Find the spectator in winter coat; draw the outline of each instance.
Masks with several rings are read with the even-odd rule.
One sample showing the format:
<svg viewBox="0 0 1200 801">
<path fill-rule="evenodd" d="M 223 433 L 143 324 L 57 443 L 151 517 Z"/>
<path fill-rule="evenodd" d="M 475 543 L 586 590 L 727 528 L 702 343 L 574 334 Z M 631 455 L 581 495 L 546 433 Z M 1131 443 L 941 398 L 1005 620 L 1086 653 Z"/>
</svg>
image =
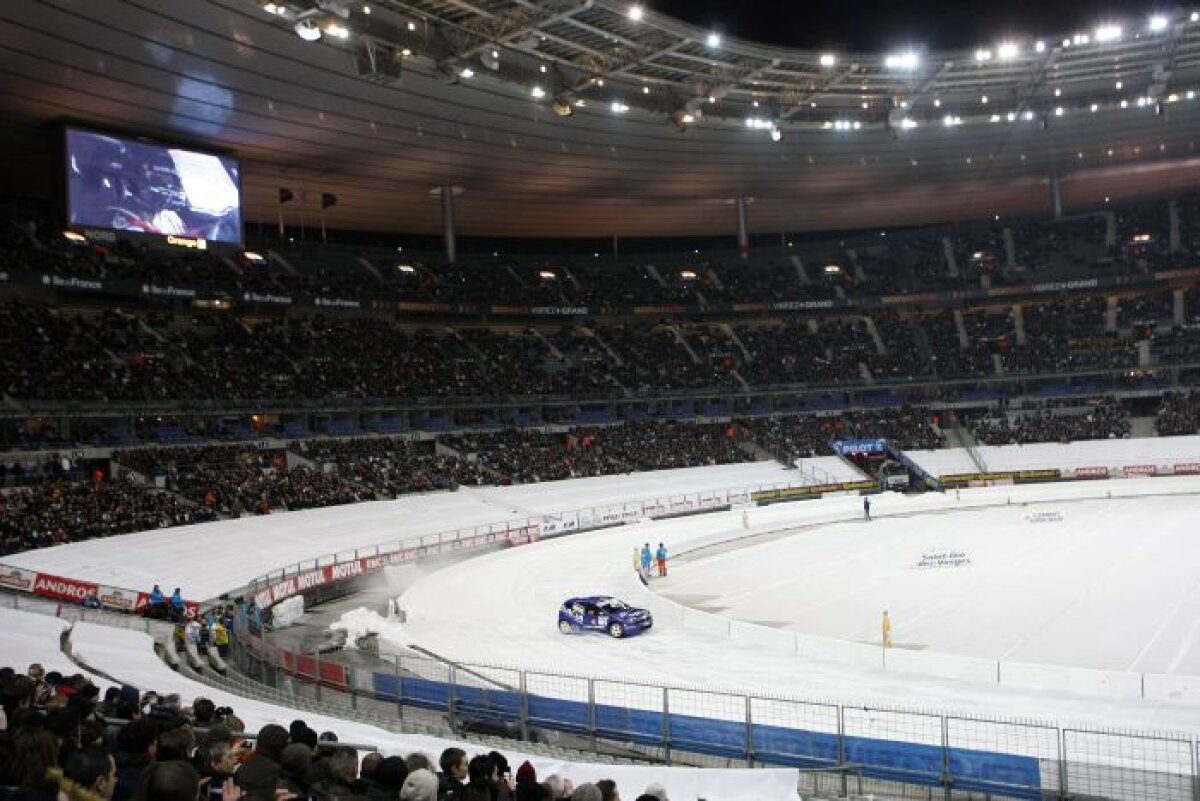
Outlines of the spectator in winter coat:
<svg viewBox="0 0 1200 801">
<path fill-rule="evenodd" d="M 462 801 L 465 795 L 465 786 L 464 781 L 468 775 L 468 763 L 465 751 L 458 748 L 452 747 L 444 750 L 439 759 L 439 765 L 441 769 L 439 776 L 438 797 L 439 801 Z"/>
<path fill-rule="evenodd" d="M 642 571 L 647 577 L 650 573 L 652 561 L 652 553 L 648 541 L 644 546 L 641 553 L 641 559 Z"/>
<path fill-rule="evenodd" d="M 518 801 L 525 801 L 529 799 L 533 801 L 538 801 L 542 798 L 541 787 L 537 782 L 536 770 L 529 761 L 525 761 L 518 768 L 515 775 L 515 795 Z"/>
<path fill-rule="evenodd" d="M 185 603 L 182 597 L 180 588 L 176 587 L 170 599 L 170 603 L 171 613 L 176 616 L 182 616 L 185 610 Z"/>
<path fill-rule="evenodd" d="M 335 798 L 356 795 L 355 783 L 358 765 L 357 753 L 353 748 L 340 747 L 335 749 L 326 762 L 325 776 L 310 785 L 310 792 L 315 796 L 321 798 Z"/>
<path fill-rule="evenodd" d="M 655 554 L 656 558 L 659 576 L 667 576 L 667 562 L 668 554 L 667 550 L 662 542 L 660 542 Z"/>
<path fill-rule="evenodd" d="M 117 787 L 114 793 L 114 801 L 129 801 L 136 792 L 140 775 L 153 759 L 157 732 L 157 726 L 149 719 L 141 718 L 129 722 L 119 730 L 116 739 Z M 137 691 L 133 690 L 135 696 Z"/>
<path fill-rule="evenodd" d="M 468 767 L 468 781 L 465 787 L 463 797 L 468 801 L 493 801 L 496 797 L 496 790 L 497 770 L 495 764 L 490 757 L 483 755 L 477 755 L 470 760 Z"/>
<path fill-rule="evenodd" d="M 255 749 L 237 772 L 236 779 L 238 786 L 247 792 L 258 791 L 273 792 L 281 769 L 281 759 L 283 750 L 288 744 L 288 731 L 281 726 L 269 723 L 260 730 L 255 742 Z"/>
<path fill-rule="evenodd" d="M 311 750 L 306 744 L 294 742 L 286 746 L 281 753 L 281 769 L 278 775 L 276 787 L 287 791 L 298 798 L 304 799 L 309 797 L 309 786 L 307 778 L 311 767 Z"/>
</svg>

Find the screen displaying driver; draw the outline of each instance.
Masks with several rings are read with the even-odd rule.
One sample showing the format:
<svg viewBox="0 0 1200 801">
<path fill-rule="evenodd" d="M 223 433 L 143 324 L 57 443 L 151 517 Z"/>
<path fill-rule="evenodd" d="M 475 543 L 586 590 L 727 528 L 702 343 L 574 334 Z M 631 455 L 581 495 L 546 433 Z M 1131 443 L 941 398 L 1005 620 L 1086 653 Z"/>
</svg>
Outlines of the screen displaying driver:
<svg viewBox="0 0 1200 801">
<path fill-rule="evenodd" d="M 239 244 L 242 240 L 242 223 L 239 166 L 234 158 L 131 139 L 98 132 L 68 129 L 66 133 L 68 216 L 70 225 L 166 236 L 179 236 Z"/>
</svg>

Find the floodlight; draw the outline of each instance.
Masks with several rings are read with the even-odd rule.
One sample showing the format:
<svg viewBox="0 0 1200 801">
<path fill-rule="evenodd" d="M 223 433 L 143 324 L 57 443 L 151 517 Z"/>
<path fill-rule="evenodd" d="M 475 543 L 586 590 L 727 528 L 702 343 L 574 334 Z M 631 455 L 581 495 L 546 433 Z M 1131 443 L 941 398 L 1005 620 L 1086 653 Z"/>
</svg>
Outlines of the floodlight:
<svg viewBox="0 0 1200 801">
<path fill-rule="evenodd" d="M 303 40 L 307 42 L 314 42 L 320 39 L 322 35 L 320 28 L 310 20 L 304 19 L 296 22 L 293 28 L 294 32 Z"/>
<path fill-rule="evenodd" d="M 918 54 L 912 51 L 892 54 L 887 56 L 885 60 L 885 66 L 890 69 L 898 69 L 911 70 L 916 68 L 919 63 L 919 58 Z"/>
</svg>

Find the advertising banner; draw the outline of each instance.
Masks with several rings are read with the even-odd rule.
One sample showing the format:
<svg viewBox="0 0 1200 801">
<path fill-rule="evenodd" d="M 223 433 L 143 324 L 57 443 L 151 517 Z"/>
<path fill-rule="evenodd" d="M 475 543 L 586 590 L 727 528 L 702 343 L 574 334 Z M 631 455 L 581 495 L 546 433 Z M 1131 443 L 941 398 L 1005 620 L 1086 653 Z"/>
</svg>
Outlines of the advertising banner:
<svg viewBox="0 0 1200 801">
<path fill-rule="evenodd" d="M 887 452 L 886 440 L 880 439 L 859 439 L 857 440 L 840 440 L 833 443 L 834 448 L 837 453 L 844 456 L 862 454 L 879 455 Z"/>
<path fill-rule="evenodd" d="M 98 589 L 98 596 L 102 605 L 106 608 L 127 612 L 135 612 L 139 607 L 138 603 L 141 593 L 134 591 L 104 585 L 100 585 Z"/>
<path fill-rule="evenodd" d="M 23 592 L 32 592 L 38 575 L 34 572 L 14 567 L 0 567 L 0 586 Z"/>
<path fill-rule="evenodd" d="M 1109 475 L 1109 468 L 1105 466 L 1092 466 L 1090 467 L 1084 467 L 1076 468 L 1074 472 L 1076 478 L 1107 478 Z"/>
<path fill-rule="evenodd" d="M 89 594 L 97 593 L 99 588 L 97 584 L 68 578 L 39 573 L 35 582 L 33 592 L 38 596 L 77 603 L 81 603 Z"/>
</svg>

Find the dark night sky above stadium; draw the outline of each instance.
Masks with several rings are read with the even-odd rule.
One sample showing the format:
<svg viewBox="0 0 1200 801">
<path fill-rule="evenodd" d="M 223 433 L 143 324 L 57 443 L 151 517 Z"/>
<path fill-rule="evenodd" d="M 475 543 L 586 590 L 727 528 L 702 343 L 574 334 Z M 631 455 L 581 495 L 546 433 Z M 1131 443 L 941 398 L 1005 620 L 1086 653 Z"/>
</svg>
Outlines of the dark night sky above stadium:
<svg viewBox="0 0 1200 801">
<path fill-rule="evenodd" d="M 1093 29 L 1108 14 L 1129 17 L 1148 16 L 1155 10 L 1168 10 L 1171 6 L 1149 2 L 1116 2 L 1112 0 L 897 0 L 689 0 L 646 0 L 647 7 L 729 35 L 767 43 L 818 49 L 882 51 L 905 45 L 924 45 L 934 49 L 978 46 L 1001 40 L 1006 35 L 1044 36 Z"/>
</svg>

